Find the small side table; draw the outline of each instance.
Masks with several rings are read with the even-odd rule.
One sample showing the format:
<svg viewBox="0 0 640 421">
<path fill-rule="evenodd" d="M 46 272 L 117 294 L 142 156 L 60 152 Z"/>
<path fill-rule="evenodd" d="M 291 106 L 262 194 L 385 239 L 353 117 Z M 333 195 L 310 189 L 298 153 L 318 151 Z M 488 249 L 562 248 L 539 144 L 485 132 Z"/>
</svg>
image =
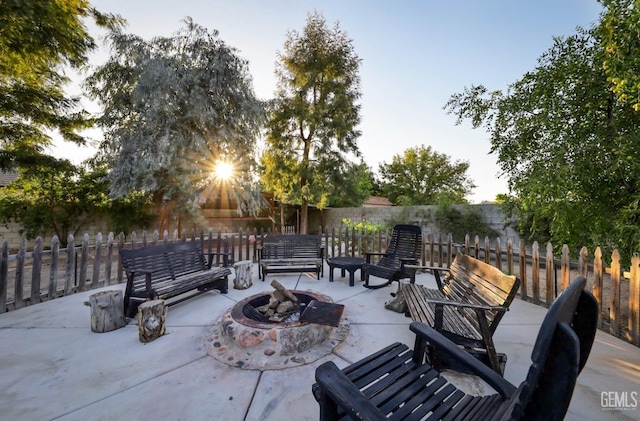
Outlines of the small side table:
<svg viewBox="0 0 640 421">
<path fill-rule="evenodd" d="M 329 266 L 329 281 L 333 283 L 333 268 L 341 268 L 341 276 L 344 277 L 345 275 L 345 270 L 349 272 L 349 285 L 354 287 L 354 274 L 356 270 L 360 269 L 365 261 L 363 258 L 351 257 L 335 257 L 331 258 L 327 258 L 327 262 Z M 361 273 L 361 281 L 362 279 L 362 271 Z"/>
</svg>

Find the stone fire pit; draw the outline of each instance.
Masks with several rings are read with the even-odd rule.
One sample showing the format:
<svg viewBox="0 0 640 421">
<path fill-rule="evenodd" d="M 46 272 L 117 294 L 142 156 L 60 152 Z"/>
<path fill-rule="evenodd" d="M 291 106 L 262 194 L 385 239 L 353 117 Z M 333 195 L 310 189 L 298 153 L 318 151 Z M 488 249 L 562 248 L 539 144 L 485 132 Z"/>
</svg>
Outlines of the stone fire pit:
<svg viewBox="0 0 640 421">
<path fill-rule="evenodd" d="M 255 320 L 251 307 L 256 308 L 268 303 L 270 294 L 266 292 L 244 299 L 225 312 L 219 324 L 213 327 L 207 336 L 206 345 L 208 354 L 217 360 L 231 366 L 247 369 L 269 370 L 287 368 L 310 363 L 332 352 L 333 348 L 347 337 L 349 330 L 349 323 L 343 315 L 337 327 L 298 321 L 296 315 L 291 316 L 294 320 L 287 319 L 281 322 L 268 322 Z M 333 303 L 331 298 L 318 292 L 291 290 L 303 307 L 312 300 Z"/>
</svg>

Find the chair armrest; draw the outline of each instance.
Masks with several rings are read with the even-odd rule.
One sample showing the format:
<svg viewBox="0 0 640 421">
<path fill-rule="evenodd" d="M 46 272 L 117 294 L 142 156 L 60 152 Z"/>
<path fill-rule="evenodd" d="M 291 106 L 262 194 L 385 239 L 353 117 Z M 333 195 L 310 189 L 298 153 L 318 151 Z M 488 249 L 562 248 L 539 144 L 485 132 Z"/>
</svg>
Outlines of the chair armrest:
<svg viewBox="0 0 640 421">
<path fill-rule="evenodd" d="M 460 347 L 428 325 L 420 322 L 412 322 L 409 329 L 416 334 L 416 337 L 426 341 L 432 346 L 443 352 L 447 353 L 449 357 L 453 358 L 470 370 L 472 374 L 476 375 L 481 378 L 502 396 L 508 399 L 516 391 L 516 387 L 507 381 L 496 372 L 474 357 L 460 348 Z"/>
<path fill-rule="evenodd" d="M 321 394 L 325 394 L 341 408 L 342 408 L 351 419 L 379 421 L 387 419 L 360 391 L 332 361 L 329 361 L 320 365 L 315 372 L 315 377 L 321 389 Z M 337 418 L 337 414 L 329 414 L 325 414 L 327 419 Z M 326 408 L 322 401 L 323 397 L 321 396 L 321 411 L 330 408 Z"/>
<path fill-rule="evenodd" d="M 385 252 L 366 252 L 365 255 L 365 262 L 367 263 L 371 263 L 371 257 L 374 256 L 385 256 L 388 254 Z"/>
</svg>

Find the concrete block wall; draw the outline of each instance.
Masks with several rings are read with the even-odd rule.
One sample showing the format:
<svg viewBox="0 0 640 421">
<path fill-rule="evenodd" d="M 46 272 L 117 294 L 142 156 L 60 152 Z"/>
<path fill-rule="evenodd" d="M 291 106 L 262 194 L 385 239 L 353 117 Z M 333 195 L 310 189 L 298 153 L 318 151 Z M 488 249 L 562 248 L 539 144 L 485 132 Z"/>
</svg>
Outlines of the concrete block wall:
<svg viewBox="0 0 640 421">
<path fill-rule="evenodd" d="M 392 225 L 396 223 L 408 223 L 422 226 L 425 234 L 434 233 L 439 234 L 439 230 L 434 225 L 432 216 L 437 209 L 437 205 L 423 205 L 425 206 L 385 207 L 328 208 L 313 214 L 310 220 L 310 229 L 320 226 L 333 227 L 340 227 L 344 218 L 355 222 L 366 220 L 374 224 L 385 225 Z M 516 247 L 520 240 L 518 233 L 514 229 L 515 221 L 506 217 L 499 206 L 495 204 L 478 204 L 480 205 L 453 205 L 461 211 L 467 206 L 471 206 L 481 214 L 489 226 L 499 232 L 501 243 L 506 245 L 509 238 Z"/>
</svg>

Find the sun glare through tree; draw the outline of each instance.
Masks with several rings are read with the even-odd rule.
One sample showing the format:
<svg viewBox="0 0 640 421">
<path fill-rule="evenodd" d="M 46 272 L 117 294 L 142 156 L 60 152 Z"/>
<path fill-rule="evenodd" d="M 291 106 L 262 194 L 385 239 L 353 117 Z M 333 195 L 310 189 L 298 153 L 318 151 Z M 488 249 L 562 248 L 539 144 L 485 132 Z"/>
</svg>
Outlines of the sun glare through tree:
<svg viewBox="0 0 640 421">
<path fill-rule="evenodd" d="M 214 173 L 216 178 L 221 181 L 228 180 L 232 177 L 234 170 L 233 164 L 228 162 L 218 161 L 215 166 Z"/>
</svg>

